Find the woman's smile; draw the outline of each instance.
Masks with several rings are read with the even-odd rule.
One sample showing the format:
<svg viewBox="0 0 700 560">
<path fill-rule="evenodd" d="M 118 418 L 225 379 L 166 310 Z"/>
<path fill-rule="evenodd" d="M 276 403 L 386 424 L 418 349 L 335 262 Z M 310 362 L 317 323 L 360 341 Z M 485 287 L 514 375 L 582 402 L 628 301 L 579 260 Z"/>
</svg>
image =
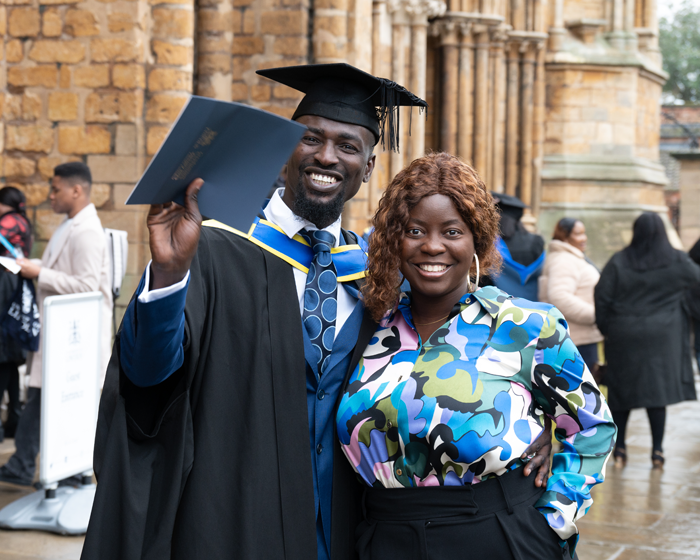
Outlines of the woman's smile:
<svg viewBox="0 0 700 560">
<path fill-rule="evenodd" d="M 445 264 L 429 263 L 422 263 L 413 265 L 419 269 L 421 273 L 427 277 L 438 277 L 443 275 L 448 269 L 450 265 Z"/>
</svg>

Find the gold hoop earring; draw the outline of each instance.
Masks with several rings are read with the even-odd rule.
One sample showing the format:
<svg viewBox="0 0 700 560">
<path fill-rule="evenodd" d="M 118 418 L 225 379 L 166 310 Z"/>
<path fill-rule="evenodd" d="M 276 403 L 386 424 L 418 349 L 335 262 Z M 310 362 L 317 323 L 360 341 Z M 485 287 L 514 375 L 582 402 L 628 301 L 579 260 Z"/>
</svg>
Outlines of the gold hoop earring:
<svg viewBox="0 0 700 560">
<path fill-rule="evenodd" d="M 477 291 L 479 288 L 479 282 L 480 272 L 478 255 L 475 252 L 474 257 L 474 259 L 476 263 L 476 270 L 475 287 L 474 291 Z"/>
</svg>

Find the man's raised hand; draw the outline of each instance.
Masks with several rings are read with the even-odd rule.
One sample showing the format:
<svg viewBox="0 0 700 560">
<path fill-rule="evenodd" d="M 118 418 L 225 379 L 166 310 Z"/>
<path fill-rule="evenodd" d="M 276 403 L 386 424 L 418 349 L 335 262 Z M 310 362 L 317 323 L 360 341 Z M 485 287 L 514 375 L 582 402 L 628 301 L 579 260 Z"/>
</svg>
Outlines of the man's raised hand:
<svg viewBox="0 0 700 560">
<path fill-rule="evenodd" d="M 177 283 L 185 277 L 196 252 L 200 235 L 202 219 L 197 200 L 198 193 L 204 182 L 202 179 L 196 179 L 187 187 L 183 206 L 171 202 L 159 205 L 152 205 L 148 214 L 147 223 L 149 231 L 149 243 L 152 256 L 151 271 L 152 284 L 150 289 L 156 289 L 166 287 Z"/>
</svg>

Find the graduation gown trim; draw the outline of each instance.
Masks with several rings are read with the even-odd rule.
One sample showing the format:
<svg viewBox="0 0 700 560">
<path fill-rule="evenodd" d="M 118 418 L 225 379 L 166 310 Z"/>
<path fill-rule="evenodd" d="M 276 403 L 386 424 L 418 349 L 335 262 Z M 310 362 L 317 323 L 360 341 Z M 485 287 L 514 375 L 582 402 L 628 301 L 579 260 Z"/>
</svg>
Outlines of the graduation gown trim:
<svg viewBox="0 0 700 560">
<path fill-rule="evenodd" d="M 248 240 L 307 274 L 314 255 L 312 248 L 302 236 L 297 233 L 291 240 L 280 227 L 262 218 L 256 218 L 247 234 L 215 220 L 205 220 L 202 225 L 208 227 L 222 229 L 236 234 Z M 338 282 L 347 282 L 364 278 L 366 274 L 367 244 L 356 234 L 357 243 L 338 246 L 332 249 L 333 261 L 336 268 Z"/>
<path fill-rule="evenodd" d="M 533 262 L 529 265 L 525 266 L 515 261 L 512 257 L 507 245 L 502 238 L 498 237 L 497 236 L 495 244 L 497 249 L 501 255 L 505 264 L 515 271 L 519 279 L 522 286 L 525 286 L 532 276 L 534 274 L 540 272 L 544 264 L 545 256 L 544 252 Z"/>
</svg>

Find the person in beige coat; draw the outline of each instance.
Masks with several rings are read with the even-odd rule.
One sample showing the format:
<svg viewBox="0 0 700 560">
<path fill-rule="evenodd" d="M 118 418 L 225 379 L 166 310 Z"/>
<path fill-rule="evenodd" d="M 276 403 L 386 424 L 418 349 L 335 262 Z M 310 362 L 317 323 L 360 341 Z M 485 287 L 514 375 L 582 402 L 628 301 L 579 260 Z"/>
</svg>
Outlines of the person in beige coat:
<svg viewBox="0 0 700 560">
<path fill-rule="evenodd" d="M 603 336 L 595 325 L 594 289 L 600 277 L 599 271 L 585 256 L 587 238 L 584 225 L 581 221 L 571 218 L 563 218 L 557 223 L 552 240 L 549 245 L 543 271 L 538 284 L 538 301 L 554 304 L 563 313 L 569 326 L 571 338 L 590 370 L 593 371 L 598 361 L 597 343 L 603 340 Z"/>
<path fill-rule="evenodd" d="M 23 277 L 37 280 L 37 299 L 40 312 L 43 317 L 43 299 L 49 296 L 96 291 L 103 293 L 101 360 L 100 382 L 103 381 L 110 354 L 111 335 L 112 298 L 107 247 L 103 229 L 95 207 L 90 201 L 91 176 L 89 168 L 81 162 L 72 162 L 57 166 L 54 170 L 49 198 L 54 213 L 67 214 L 67 219 L 60 225 L 51 238 L 41 259 L 17 259 Z M 32 484 L 39 449 L 42 370 L 41 350 L 29 356 L 28 369 L 30 377 L 27 403 L 20 417 L 16 433 L 16 452 L 0 470 L 0 481 L 27 486 Z"/>
</svg>

